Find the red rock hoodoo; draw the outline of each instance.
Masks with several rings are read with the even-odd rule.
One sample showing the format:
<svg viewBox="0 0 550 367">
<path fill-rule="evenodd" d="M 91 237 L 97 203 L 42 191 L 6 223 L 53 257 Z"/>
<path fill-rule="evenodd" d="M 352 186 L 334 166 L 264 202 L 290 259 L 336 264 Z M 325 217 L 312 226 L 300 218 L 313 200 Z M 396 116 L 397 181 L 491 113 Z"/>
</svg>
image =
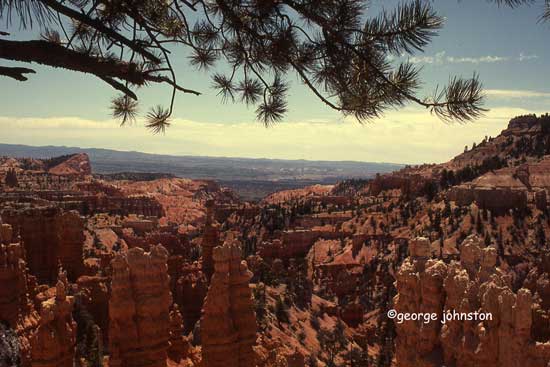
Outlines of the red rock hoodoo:
<svg viewBox="0 0 550 367">
<path fill-rule="evenodd" d="M 237 244 L 226 242 L 223 246 L 219 246 L 214 249 L 213 256 L 215 269 L 204 305 L 201 321 L 201 335 L 203 364 L 208 367 L 250 367 L 255 366 L 255 359 L 253 349 L 255 343 L 257 326 L 253 307 L 252 294 L 248 284 L 253 275 L 248 269 L 246 262 L 241 260 L 241 247 Z"/>
<path fill-rule="evenodd" d="M 74 297 L 66 295 L 69 285 L 67 278 L 66 273 L 60 272 L 58 281 L 55 290 L 55 295 L 40 302 L 39 312 L 40 314 L 40 320 L 38 328 L 31 338 L 32 362 L 32 367 L 72 367 L 75 351 L 77 327 L 76 322 L 72 319 L 72 314 L 74 303 Z"/>
<path fill-rule="evenodd" d="M 479 238 L 473 235 L 462 241 L 460 260 L 447 264 L 440 260 L 430 259 L 430 242 L 424 238 L 418 238 L 411 242 L 409 258 L 404 261 L 396 276 L 398 294 L 394 300 L 396 311 L 402 313 L 436 313 L 439 319 L 427 323 L 423 320 L 396 322 L 396 358 L 398 367 L 428 366 L 437 367 L 444 365 L 466 367 L 480 366 L 497 367 L 510 367 L 523 365 L 533 367 L 546 367 L 550 357 L 550 343 L 541 343 L 533 339 L 533 311 L 540 308 L 529 289 L 523 288 L 513 292 L 509 279 L 500 268 L 496 267 L 497 251 L 494 247 L 483 247 Z M 456 319 L 441 323 L 443 312 L 454 312 L 466 314 L 477 312 L 491 315 L 491 319 L 460 320 Z"/>
<path fill-rule="evenodd" d="M 141 366 L 161 367 L 166 365 L 167 355 L 169 347 L 171 325 L 170 320 L 170 309 L 172 301 L 169 286 L 169 277 L 167 271 L 167 264 L 168 254 L 163 246 L 151 246 L 151 252 L 146 252 L 140 248 L 131 248 L 127 254 L 118 255 L 111 261 L 112 271 L 111 296 L 109 302 L 109 334 L 110 366 L 132 367 Z"/>
</svg>

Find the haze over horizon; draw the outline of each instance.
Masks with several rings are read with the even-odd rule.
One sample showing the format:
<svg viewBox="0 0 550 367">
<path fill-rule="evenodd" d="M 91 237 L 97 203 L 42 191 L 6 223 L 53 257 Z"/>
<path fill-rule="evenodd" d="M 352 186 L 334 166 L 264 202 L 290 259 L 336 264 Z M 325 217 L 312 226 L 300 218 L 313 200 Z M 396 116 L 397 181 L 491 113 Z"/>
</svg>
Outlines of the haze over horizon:
<svg viewBox="0 0 550 367">
<path fill-rule="evenodd" d="M 2 78 L 0 92 L 0 143 L 34 145 L 59 145 L 134 151 L 158 154 L 260 158 L 406 163 L 411 164 L 443 162 L 462 152 L 465 146 L 481 140 L 485 135 L 494 136 L 505 128 L 510 118 L 520 114 L 548 112 L 545 107 L 550 99 L 550 90 L 541 75 L 546 75 L 549 51 L 544 45 L 550 30 L 547 24 L 537 22 L 542 11 L 542 2 L 515 9 L 499 8 L 485 2 L 463 1 L 450 1 L 435 6 L 439 13 L 447 18 L 447 23 L 425 52 L 416 54 L 411 60 L 424 66 L 423 76 L 427 93 L 436 83 L 444 84 L 450 75 L 468 76 L 477 71 L 484 83 L 489 112 L 477 121 L 466 124 L 445 124 L 424 109 L 409 106 L 397 111 L 390 111 L 378 120 L 361 126 L 353 118 L 345 118 L 325 106 L 303 87 L 295 82 L 290 91 L 289 112 L 284 122 L 268 129 L 254 120 L 254 112 L 241 104 L 223 104 L 210 85 L 208 74 L 192 70 L 183 54 L 177 61 L 176 68 L 185 85 L 203 92 L 203 96 L 178 95 L 174 121 L 165 135 L 152 135 L 139 120 L 135 126 L 120 127 L 109 116 L 109 102 L 114 92 L 94 77 L 42 67 L 24 83 Z M 166 88 L 153 86 L 139 91 L 143 114 L 148 107 L 165 101 L 169 92 Z M 373 1 L 372 12 L 375 16 L 383 5 L 391 10 L 398 1 Z M 22 32 L 16 36 L 21 39 L 30 39 L 30 33 Z"/>
</svg>

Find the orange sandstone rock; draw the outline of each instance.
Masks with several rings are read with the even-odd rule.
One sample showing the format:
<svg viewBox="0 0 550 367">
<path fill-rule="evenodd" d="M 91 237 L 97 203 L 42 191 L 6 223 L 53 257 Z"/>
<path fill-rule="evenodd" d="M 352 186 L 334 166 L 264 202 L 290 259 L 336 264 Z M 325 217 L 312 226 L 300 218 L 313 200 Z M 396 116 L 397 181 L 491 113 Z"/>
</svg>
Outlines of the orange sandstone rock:
<svg viewBox="0 0 550 367">
<path fill-rule="evenodd" d="M 208 367 L 251 367 L 255 365 L 255 358 L 253 347 L 255 343 L 257 326 L 249 282 L 252 276 L 245 261 L 241 261 L 241 247 L 236 243 L 227 243 L 214 249 L 213 256 L 215 269 L 204 305 L 201 321 L 201 335 L 203 359 L 204 365 Z"/>
<path fill-rule="evenodd" d="M 146 252 L 140 248 L 132 248 L 125 254 L 116 256 L 111 262 L 112 270 L 111 296 L 109 302 L 109 335 L 110 365 L 126 367 L 144 366 L 161 367 L 166 366 L 167 354 L 169 348 L 170 334 L 170 308 L 172 300 L 169 288 L 169 277 L 167 273 L 167 266 L 168 252 L 161 246 L 151 246 L 151 252 Z"/>
<path fill-rule="evenodd" d="M 404 261 L 396 276 L 397 295 L 394 299 L 395 310 L 400 313 L 435 313 L 439 319 L 427 323 L 423 320 L 395 322 L 397 335 L 396 342 L 396 358 L 398 367 L 438 367 L 444 365 L 463 367 L 485 366 L 490 367 L 514 367 L 518 366 L 547 367 L 550 357 L 550 342 L 542 342 L 535 340 L 537 328 L 533 321 L 533 315 L 546 313 L 530 289 L 522 288 L 516 291 L 512 290 L 509 278 L 496 264 L 497 257 L 495 248 L 482 246 L 482 241 L 474 235 L 465 239 L 461 245 L 461 261 L 453 261 L 449 264 L 421 256 L 425 253 L 414 246 L 410 257 Z M 472 319 L 456 318 L 441 323 L 443 313 L 472 314 Z M 492 315 L 484 318 L 473 316 L 475 312 Z M 417 245 L 425 241 L 417 239 L 412 241 Z M 533 289 L 538 293 L 538 289 L 535 285 Z"/>
<path fill-rule="evenodd" d="M 74 298 L 67 295 L 68 281 L 67 283 L 66 273 L 61 272 L 55 290 L 55 296 L 42 301 L 40 305 L 40 320 L 38 328 L 31 338 L 31 342 L 32 360 L 31 365 L 34 367 L 72 367 L 75 352 L 77 324 L 72 318 L 72 314 L 74 303 Z"/>
</svg>

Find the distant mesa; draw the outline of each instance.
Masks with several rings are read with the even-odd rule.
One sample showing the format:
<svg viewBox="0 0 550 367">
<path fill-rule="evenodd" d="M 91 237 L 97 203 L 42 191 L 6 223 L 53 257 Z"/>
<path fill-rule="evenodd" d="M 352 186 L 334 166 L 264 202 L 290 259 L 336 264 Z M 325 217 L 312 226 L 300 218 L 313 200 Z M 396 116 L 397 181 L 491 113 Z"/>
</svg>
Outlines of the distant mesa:
<svg viewBox="0 0 550 367">
<path fill-rule="evenodd" d="M 88 155 L 84 153 L 76 154 L 70 156 L 65 160 L 48 169 L 49 173 L 57 175 L 73 175 L 84 176 L 91 175 L 92 171 L 90 161 Z"/>
</svg>

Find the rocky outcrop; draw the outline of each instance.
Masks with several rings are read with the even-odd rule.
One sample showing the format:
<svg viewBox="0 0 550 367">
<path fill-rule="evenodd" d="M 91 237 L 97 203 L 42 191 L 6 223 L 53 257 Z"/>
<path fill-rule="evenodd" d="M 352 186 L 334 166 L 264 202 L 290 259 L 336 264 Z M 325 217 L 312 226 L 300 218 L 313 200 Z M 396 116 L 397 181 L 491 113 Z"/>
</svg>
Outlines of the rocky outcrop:
<svg viewBox="0 0 550 367">
<path fill-rule="evenodd" d="M 449 190 L 447 197 L 450 201 L 454 201 L 459 205 L 468 205 L 474 202 L 480 207 L 498 213 L 502 213 L 510 209 L 522 209 L 532 203 L 540 210 L 546 210 L 547 204 L 547 193 L 550 189 L 550 159 L 548 156 L 536 162 L 524 163 L 518 166 L 508 167 L 488 172 L 470 182 L 453 187 Z"/>
<path fill-rule="evenodd" d="M 421 195 L 424 188 L 430 181 L 429 179 L 417 174 L 402 174 L 392 173 L 394 174 L 381 175 L 377 174 L 375 178 L 369 184 L 369 193 L 374 196 L 379 195 L 382 191 L 398 189 L 404 196 L 417 195 Z"/>
<path fill-rule="evenodd" d="M 112 271 L 111 296 L 109 302 L 109 336 L 110 366 L 132 367 L 139 366 L 145 366 L 158 367 L 165 366 L 169 347 L 171 325 L 170 320 L 170 308 L 172 301 L 169 286 L 169 277 L 167 273 L 167 265 L 168 253 L 161 245 L 151 247 L 151 252 L 146 252 L 140 248 L 132 248 L 126 254 L 118 255 L 111 261 Z"/>
<path fill-rule="evenodd" d="M 258 255 L 267 260 L 277 258 L 287 260 L 293 258 L 305 257 L 316 242 L 320 239 L 324 239 L 328 240 L 335 239 L 342 239 L 351 234 L 344 231 L 337 231 L 334 227 L 326 226 L 327 227 L 317 228 L 310 230 L 299 229 L 293 230 L 287 230 L 280 232 L 280 239 L 274 239 L 270 241 L 264 241 L 258 245 Z"/>
<path fill-rule="evenodd" d="M 104 212 L 121 215 L 128 215 L 132 214 L 145 216 L 148 217 L 161 217 L 165 214 L 161 204 L 154 198 L 142 195 L 135 195 L 128 197 L 104 196 L 98 196 L 94 197 L 95 201 L 89 204 L 91 208 L 90 211 L 95 212 Z"/>
<path fill-rule="evenodd" d="M 60 264 L 67 272 L 69 279 L 73 281 L 83 273 L 83 245 L 85 238 L 83 230 L 83 219 L 75 212 L 65 212 L 57 207 L 47 206 L 24 209 L 11 209 L 2 211 L 2 218 L 13 227 L 15 233 L 19 234 L 25 246 L 27 256 L 26 260 L 31 274 L 37 277 L 40 283 L 55 283 L 59 266 Z"/>
<path fill-rule="evenodd" d="M 32 362 L 32 367 L 72 367 L 75 352 L 77 324 L 72 318 L 72 314 L 74 303 L 74 297 L 66 295 L 69 285 L 66 277 L 66 273 L 61 272 L 55 289 L 55 295 L 52 297 L 40 302 L 39 312 L 40 314 L 40 320 L 38 328 L 31 338 Z"/>
<path fill-rule="evenodd" d="M 481 187 L 470 184 L 464 184 L 452 188 L 447 195 L 448 200 L 456 202 L 460 206 L 470 205 L 473 201 L 481 208 L 489 210 L 495 213 L 502 213 L 513 208 L 522 209 L 526 207 L 528 203 L 528 197 L 527 190 L 521 188 L 515 189 L 508 187 Z"/>
<path fill-rule="evenodd" d="M 550 121 L 549 115 L 541 115 L 539 118 L 535 115 L 522 115 L 524 116 L 513 117 L 509 122 L 507 129 L 502 133 L 504 134 L 506 133 L 511 134 L 514 132 L 520 131 L 521 133 L 525 133 L 534 128 L 534 132 L 539 132 L 541 125 L 546 124 Z"/>
<path fill-rule="evenodd" d="M 55 202 L 56 205 L 66 210 L 74 210 L 83 215 L 89 215 L 99 213 L 106 213 L 124 216 L 135 215 L 149 217 L 161 217 L 165 214 L 160 203 L 154 198 L 143 195 L 138 195 L 129 197 L 121 196 L 111 196 L 105 193 L 96 194 L 87 192 L 73 191 L 32 191 L 24 195 L 37 196 L 45 200 Z M 13 193 L 12 197 L 16 196 Z"/>
<path fill-rule="evenodd" d="M 201 335 L 203 359 L 204 365 L 208 367 L 251 367 L 255 365 L 255 359 L 253 349 L 255 343 L 257 326 L 249 282 L 252 276 L 245 261 L 241 261 L 241 247 L 236 243 L 226 243 L 222 246 L 216 247 L 213 253 L 215 269 L 204 305 L 201 321 Z"/>
<path fill-rule="evenodd" d="M 438 319 L 427 322 L 423 319 L 412 321 L 395 321 L 397 334 L 396 345 L 397 366 L 440 366 L 445 365 L 461 367 L 488 366 L 514 367 L 519 366 L 546 367 L 550 359 L 550 342 L 542 343 L 533 339 L 535 328 L 533 321 L 533 311 L 540 308 L 530 289 L 522 288 L 515 292 L 511 288 L 509 279 L 501 269 L 496 267 L 497 255 L 496 249 L 482 246 L 478 237 L 470 236 L 462 244 L 460 261 L 453 261 L 449 264 L 429 258 L 429 241 L 422 239 L 413 240 L 409 257 L 404 261 L 396 276 L 397 295 L 394 300 L 396 311 L 400 313 L 436 314 Z M 444 312 L 446 316 L 446 322 L 442 323 Z"/>
</svg>

